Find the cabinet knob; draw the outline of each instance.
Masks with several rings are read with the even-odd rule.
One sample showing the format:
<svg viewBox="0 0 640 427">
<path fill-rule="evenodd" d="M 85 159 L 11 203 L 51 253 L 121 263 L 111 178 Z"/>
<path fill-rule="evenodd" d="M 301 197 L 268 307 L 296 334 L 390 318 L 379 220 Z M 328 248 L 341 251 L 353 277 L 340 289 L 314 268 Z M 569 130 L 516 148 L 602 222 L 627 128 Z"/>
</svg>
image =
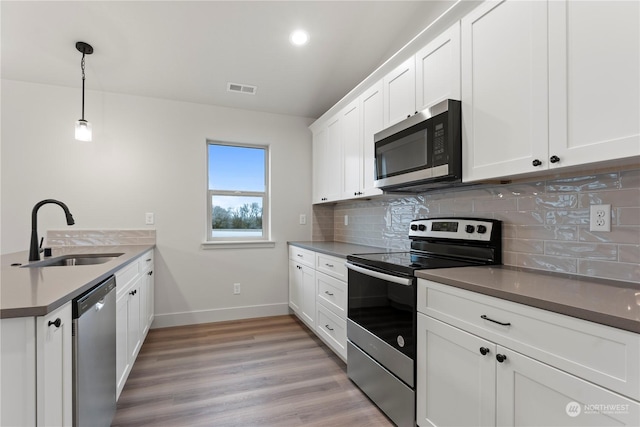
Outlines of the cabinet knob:
<svg viewBox="0 0 640 427">
<path fill-rule="evenodd" d="M 539 159 L 535 159 L 532 161 L 532 165 L 535 167 L 540 166 L 542 163 Z"/>
<path fill-rule="evenodd" d="M 152 270 L 147 273 L 149 276 L 152 276 L 153 272 Z"/>
<path fill-rule="evenodd" d="M 50 321 L 48 322 L 48 326 L 52 326 L 53 325 L 57 328 L 59 328 L 61 326 L 61 322 L 62 323 L 60 318 L 56 318 L 56 320 L 54 321 Z"/>
<path fill-rule="evenodd" d="M 130 295 L 136 295 L 137 291 L 138 290 L 132 290 L 134 291 L 130 291 L 129 294 Z"/>
<path fill-rule="evenodd" d="M 485 347 L 480 347 L 480 349 L 479 350 L 482 355 L 487 355 L 490 351 L 490 349 Z"/>
<path fill-rule="evenodd" d="M 552 163 L 556 163 L 560 161 L 560 158 L 558 156 L 554 155 L 550 157 L 550 162 Z"/>
<path fill-rule="evenodd" d="M 358 192 L 354 192 L 354 196 L 357 196 L 358 194 Z"/>
<path fill-rule="evenodd" d="M 416 110 L 414 114 L 418 114 L 418 110 L 417 112 Z"/>
<path fill-rule="evenodd" d="M 503 363 L 507 358 L 507 356 L 502 354 L 498 354 L 496 355 L 496 359 L 499 363 Z"/>
<path fill-rule="evenodd" d="M 409 114 L 408 113 L 407 118 L 410 118 L 411 116 L 411 114 Z"/>
</svg>

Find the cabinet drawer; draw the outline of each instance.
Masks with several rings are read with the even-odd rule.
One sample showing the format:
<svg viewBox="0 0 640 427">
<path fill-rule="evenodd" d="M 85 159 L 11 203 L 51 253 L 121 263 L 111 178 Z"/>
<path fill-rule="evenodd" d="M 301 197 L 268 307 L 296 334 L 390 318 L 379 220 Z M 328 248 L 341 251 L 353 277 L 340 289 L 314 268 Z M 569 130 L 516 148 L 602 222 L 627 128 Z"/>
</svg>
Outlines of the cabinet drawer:
<svg viewBox="0 0 640 427">
<path fill-rule="evenodd" d="M 154 252 L 155 251 L 151 250 L 141 256 L 138 261 L 139 265 L 139 272 L 143 272 L 153 265 L 154 261 Z"/>
<path fill-rule="evenodd" d="M 116 297 L 120 296 L 137 278 L 140 272 L 140 262 L 133 262 L 119 270 L 115 273 L 116 283 Z"/>
<path fill-rule="evenodd" d="M 344 282 L 319 272 L 316 275 L 316 283 L 317 301 L 323 305 L 341 318 L 346 320 L 347 298 L 347 284 Z"/>
<path fill-rule="evenodd" d="M 418 311 L 509 348 L 637 400 L 640 398 L 640 335 L 634 333 L 563 315 L 425 280 L 418 279 Z"/>
<path fill-rule="evenodd" d="M 316 270 L 329 275 L 345 282 L 347 281 L 347 269 L 345 265 L 346 260 L 341 258 L 335 257 L 328 255 L 317 253 L 316 256 Z"/>
<path fill-rule="evenodd" d="M 315 268 L 315 253 L 311 251 L 294 246 L 289 245 L 289 258 L 295 261 L 313 268 Z"/>
<path fill-rule="evenodd" d="M 346 334 L 346 321 L 340 318 L 320 304 L 316 305 L 317 315 L 317 319 L 316 330 L 319 336 L 345 361 L 347 357 L 346 348 L 347 339 Z"/>
</svg>

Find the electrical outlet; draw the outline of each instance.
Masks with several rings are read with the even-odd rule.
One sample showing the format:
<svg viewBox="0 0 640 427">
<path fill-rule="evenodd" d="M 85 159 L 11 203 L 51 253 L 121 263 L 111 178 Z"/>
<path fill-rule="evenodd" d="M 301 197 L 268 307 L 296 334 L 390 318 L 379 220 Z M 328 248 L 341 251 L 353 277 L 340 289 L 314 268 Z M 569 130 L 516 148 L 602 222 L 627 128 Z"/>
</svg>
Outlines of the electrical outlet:
<svg viewBox="0 0 640 427">
<path fill-rule="evenodd" d="M 240 294 L 241 292 L 240 283 L 234 283 L 233 286 L 233 294 L 236 295 Z"/>
<path fill-rule="evenodd" d="M 146 213 L 145 216 L 145 223 L 148 225 L 153 225 L 154 223 L 154 213 Z"/>
<path fill-rule="evenodd" d="M 344 215 L 344 225 L 347 226 L 348 226 L 349 222 L 348 219 L 348 215 Z"/>
<path fill-rule="evenodd" d="M 305 225 L 306 223 L 306 215 L 304 214 L 300 214 L 299 217 L 299 224 L 301 225 Z"/>
<path fill-rule="evenodd" d="M 611 204 L 603 204 L 601 205 L 590 205 L 590 231 L 598 231 L 611 232 Z"/>
</svg>

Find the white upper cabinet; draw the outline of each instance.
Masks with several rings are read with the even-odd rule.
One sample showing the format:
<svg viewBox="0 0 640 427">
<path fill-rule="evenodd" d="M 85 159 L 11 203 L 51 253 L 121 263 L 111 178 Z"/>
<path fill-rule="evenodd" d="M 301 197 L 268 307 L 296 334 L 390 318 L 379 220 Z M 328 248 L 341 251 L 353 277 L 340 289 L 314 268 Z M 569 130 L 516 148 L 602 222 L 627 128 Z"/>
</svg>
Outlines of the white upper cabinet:
<svg viewBox="0 0 640 427">
<path fill-rule="evenodd" d="M 486 2 L 461 20 L 463 153 L 463 180 L 470 181 L 537 173 L 557 168 L 640 157 L 640 3 L 631 1 L 545 1 L 527 2 L 508 0 Z"/>
<path fill-rule="evenodd" d="M 361 170 L 362 162 L 361 149 L 362 145 L 361 140 L 361 124 L 359 103 L 356 99 L 341 111 L 340 115 L 342 140 L 343 148 L 343 176 L 341 194 L 341 199 L 348 199 L 359 195 L 361 186 Z"/>
<path fill-rule="evenodd" d="M 312 199 L 313 203 L 322 203 L 339 200 L 341 192 L 342 172 L 342 139 L 340 131 L 340 116 L 338 115 L 333 117 L 320 129 L 314 132 L 313 139 L 313 195 Z"/>
<path fill-rule="evenodd" d="M 473 181 L 481 179 L 512 175 L 535 170 L 532 164 L 536 159 L 543 160 L 547 158 L 548 141 L 547 40 L 547 4 L 543 1 L 504 1 L 500 2 L 485 2 L 461 20 L 462 74 L 463 174 L 464 181 Z"/>
<path fill-rule="evenodd" d="M 640 3 L 636 1 L 551 1 L 549 5 L 549 148 L 549 155 L 558 157 L 559 161 L 549 167 L 561 167 L 640 155 Z"/>
<path fill-rule="evenodd" d="M 449 29 L 440 35 L 417 53 L 415 57 L 416 75 L 416 110 L 421 111 L 447 99 L 453 99 L 460 100 L 460 24 L 458 22 Z"/>
<path fill-rule="evenodd" d="M 384 128 L 388 127 L 399 122 L 415 113 L 416 100 L 415 93 L 415 57 L 412 57 L 397 67 L 383 78 L 384 92 Z"/>
<path fill-rule="evenodd" d="M 384 128 L 383 87 L 383 82 L 379 81 L 363 93 L 360 97 L 360 105 L 362 120 L 362 151 L 361 155 L 362 167 L 362 176 L 361 191 L 363 196 L 369 196 L 382 194 L 382 190 L 374 187 L 375 173 L 375 158 L 374 135 Z"/>
</svg>

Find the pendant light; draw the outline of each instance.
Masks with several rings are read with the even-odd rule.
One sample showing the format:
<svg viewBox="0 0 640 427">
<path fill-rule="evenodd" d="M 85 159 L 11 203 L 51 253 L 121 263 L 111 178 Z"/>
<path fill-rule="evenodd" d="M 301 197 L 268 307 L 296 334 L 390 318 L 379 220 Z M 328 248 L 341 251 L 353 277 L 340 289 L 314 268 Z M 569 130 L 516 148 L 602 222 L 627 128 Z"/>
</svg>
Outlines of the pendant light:
<svg viewBox="0 0 640 427">
<path fill-rule="evenodd" d="M 92 141 L 92 128 L 90 123 L 84 119 L 84 113 L 85 84 L 85 55 L 89 55 L 93 53 L 93 47 L 87 43 L 81 41 L 76 43 L 76 49 L 82 53 L 81 67 L 82 75 L 82 118 L 75 123 L 75 139 L 81 141 Z"/>
</svg>

